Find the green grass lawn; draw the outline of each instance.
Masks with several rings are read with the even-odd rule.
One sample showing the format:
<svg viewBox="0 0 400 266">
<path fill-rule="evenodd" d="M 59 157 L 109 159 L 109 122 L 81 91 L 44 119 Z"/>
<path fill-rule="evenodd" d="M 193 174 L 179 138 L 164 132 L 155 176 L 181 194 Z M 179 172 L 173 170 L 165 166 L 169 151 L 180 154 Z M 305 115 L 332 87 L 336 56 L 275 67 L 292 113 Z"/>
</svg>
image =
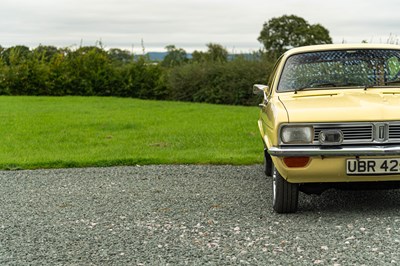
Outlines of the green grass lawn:
<svg viewBox="0 0 400 266">
<path fill-rule="evenodd" d="M 257 126 L 258 107 L 227 106 L 193 103 L 149 101 L 126 98 L 96 97 L 13 97 L 5 96 L 0 98 L 0 169 L 24 169 L 125 165 L 164 164 L 247 164 L 260 163 L 262 159 L 262 145 Z"/>
</svg>

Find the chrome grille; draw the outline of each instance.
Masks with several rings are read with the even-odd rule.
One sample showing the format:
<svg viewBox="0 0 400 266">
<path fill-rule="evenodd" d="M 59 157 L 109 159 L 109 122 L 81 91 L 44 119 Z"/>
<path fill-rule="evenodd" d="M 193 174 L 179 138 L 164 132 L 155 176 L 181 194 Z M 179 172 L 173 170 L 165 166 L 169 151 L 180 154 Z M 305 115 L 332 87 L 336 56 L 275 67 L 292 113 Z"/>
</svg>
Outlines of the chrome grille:
<svg viewBox="0 0 400 266">
<path fill-rule="evenodd" d="M 372 142 L 373 140 L 373 124 L 351 124 L 347 125 L 343 124 L 326 124 L 324 125 L 316 125 L 314 128 L 314 143 L 318 143 L 319 134 L 322 130 L 326 130 L 337 129 L 342 131 L 343 135 L 343 144 L 350 143 L 355 143 L 355 142 L 359 143 Z"/>
<path fill-rule="evenodd" d="M 319 135 L 321 131 L 325 131 L 340 130 L 343 135 L 343 140 L 342 145 L 372 144 L 393 144 L 400 143 L 400 121 L 391 121 L 387 122 L 365 122 L 343 123 L 318 123 L 314 124 L 306 123 L 292 123 L 284 124 L 283 126 L 291 125 L 296 126 L 312 126 L 314 130 L 313 141 L 309 145 L 322 145 L 319 141 Z M 281 145 L 307 145 L 303 143 L 295 144 L 285 144 L 280 142 Z"/>
<path fill-rule="evenodd" d="M 400 124 L 389 124 L 389 140 L 400 139 Z"/>
</svg>

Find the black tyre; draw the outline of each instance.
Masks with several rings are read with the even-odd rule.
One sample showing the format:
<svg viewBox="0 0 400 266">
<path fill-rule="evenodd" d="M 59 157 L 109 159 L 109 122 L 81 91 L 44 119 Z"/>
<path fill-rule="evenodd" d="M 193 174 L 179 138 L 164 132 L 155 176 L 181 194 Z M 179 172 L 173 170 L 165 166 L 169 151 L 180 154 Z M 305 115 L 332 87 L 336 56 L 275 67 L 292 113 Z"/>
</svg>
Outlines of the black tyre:
<svg viewBox="0 0 400 266">
<path fill-rule="evenodd" d="M 269 154 L 267 149 L 265 147 L 264 150 L 264 171 L 267 177 L 272 176 L 272 160 L 270 155 Z"/>
<path fill-rule="evenodd" d="M 285 180 L 279 173 L 276 169 L 272 163 L 272 181 L 273 203 L 273 209 L 278 213 L 293 213 L 297 211 L 298 203 L 299 185 L 294 183 L 290 183 Z"/>
</svg>

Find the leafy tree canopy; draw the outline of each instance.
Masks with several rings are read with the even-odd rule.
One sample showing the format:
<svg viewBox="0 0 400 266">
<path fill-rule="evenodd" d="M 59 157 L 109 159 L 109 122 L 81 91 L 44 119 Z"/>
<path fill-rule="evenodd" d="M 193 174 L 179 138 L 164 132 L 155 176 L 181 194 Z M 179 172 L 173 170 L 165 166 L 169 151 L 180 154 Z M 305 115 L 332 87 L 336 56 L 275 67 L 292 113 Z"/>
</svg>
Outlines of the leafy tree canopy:
<svg viewBox="0 0 400 266">
<path fill-rule="evenodd" d="M 29 47 L 21 45 L 18 45 L 13 47 L 5 49 L 1 54 L 2 59 L 9 65 L 10 64 L 19 64 L 25 60 L 27 60 L 30 55 L 30 51 Z"/>
<path fill-rule="evenodd" d="M 332 43 L 332 40 L 327 29 L 319 24 L 310 25 L 305 19 L 294 15 L 284 15 L 284 16 L 273 18 L 264 24 L 258 39 L 264 46 L 267 52 L 273 53 L 278 56 L 290 48 L 309 45 L 324 44 Z"/>
<path fill-rule="evenodd" d="M 123 63 L 127 63 L 132 61 L 133 60 L 133 56 L 129 51 L 120 49 L 118 48 L 113 48 L 108 51 L 108 54 L 110 58 L 113 62 Z"/>
<path fill-rule="evenodd" d="M 193 61 L 202 62 L 217 62 L 221 63 L 229 61 L 228 60 L 228 52 L 222 45 L 213 43 L 209 43 L 205 46 L 209 49 L 205 52 L 194 51 L 192 55 L 193 59 Z"/>
<path fill-rule="evenodd" d="M 50 61 L 55 55 L 59 53 L 59 51 L 57 47 L 53 46 L 48 46 L 40 45 L 32 51 L 32 52 L 38 56 L 42 56 L 46 61 Z"/>
<path fill-rule="evenodd" d="M 169 45 L 164 48 L 166 49 L 168 53 L 165 57 L 162 62 L 162 65 L 166 67 L 172 67 L 181 65 L 186 62 L 187 62 L 187 54 L 185 50 L 181 48 L 176 48 L 175 45 Z"/>
</svg>

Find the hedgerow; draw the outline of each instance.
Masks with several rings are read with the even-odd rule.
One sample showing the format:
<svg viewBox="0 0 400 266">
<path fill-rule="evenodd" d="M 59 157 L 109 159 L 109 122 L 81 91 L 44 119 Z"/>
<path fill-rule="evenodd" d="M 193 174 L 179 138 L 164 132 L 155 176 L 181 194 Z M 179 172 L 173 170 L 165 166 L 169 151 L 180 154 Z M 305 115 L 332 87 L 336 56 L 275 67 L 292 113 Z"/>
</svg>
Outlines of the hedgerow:
<svg viewBox="0 0 400 266">
<path fill-rule="evenodd" d="M 0 95 L 37 95 L 62 96 L 66 95 L 131 97 L 145 99 L 170 100 L 214 103 L 221 104 L 248 105 L 254 104 L 259 101 L 252 93 L 252 83 L 265 83 L 271 68 L 271 62 L 255 55 L 247 56 L 238 56 L 228 58 L 228 54 L 221 45 L 209 44 L 207 52 L 195 52 L 192 59 L 188 59 L 184 50 L 169 46 L 168 55 L 163 62 L 152 62 L 145 56 L 136 56 L 126 51 L 118 49 L 111 49 L 107 51 L 100 46 L 86 46 L 75 49 L 67 48 L 58 48 L 51 46 L 40 46 L 34 49 L 30 49 L 25 46 L 16 46 L 5 49 L 0 46 Z"/>
</svg>

